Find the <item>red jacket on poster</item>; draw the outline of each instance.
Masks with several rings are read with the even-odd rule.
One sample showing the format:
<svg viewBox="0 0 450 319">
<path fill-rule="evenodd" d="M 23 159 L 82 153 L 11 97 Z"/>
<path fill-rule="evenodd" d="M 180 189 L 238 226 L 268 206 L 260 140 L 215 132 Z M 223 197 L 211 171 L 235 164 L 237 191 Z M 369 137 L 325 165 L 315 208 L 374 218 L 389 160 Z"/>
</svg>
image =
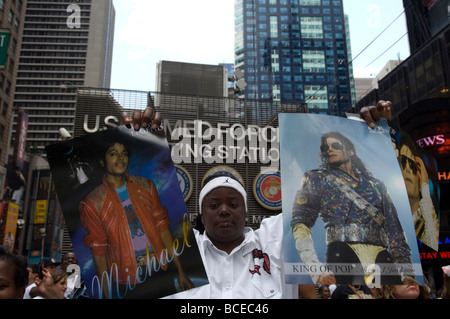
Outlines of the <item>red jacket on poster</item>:
<svg viewBox="0 0 450 319">
<path fill-rule="evenodd" d="M 103 183 L 95 188 L 79 205 L 80 216 L 82 224 L 87 232 L 83 239 L 83 244 L 90 248 L 91 254 L 100 256 L 106 255 L 109 271 L 114 263 L 118 270 L 118 280 L 119 284 L 135 283 L 137 266 L 127 218 L 119 197 L 113 186 L 103 179 Z M 127 175 L 127 189 L 130 199 L 144 231 L 148 238 L 154 255 L 163 271 L 167 269 L 166 254 L 162 252 L 165 247 L 160 234 L 169 229 L 169 219 L 167 209 L 162 205 L 156 188 L 153 182 L 143 177 Z M 113 280 L 118 281 L 112 271 Z"/>
</svg>

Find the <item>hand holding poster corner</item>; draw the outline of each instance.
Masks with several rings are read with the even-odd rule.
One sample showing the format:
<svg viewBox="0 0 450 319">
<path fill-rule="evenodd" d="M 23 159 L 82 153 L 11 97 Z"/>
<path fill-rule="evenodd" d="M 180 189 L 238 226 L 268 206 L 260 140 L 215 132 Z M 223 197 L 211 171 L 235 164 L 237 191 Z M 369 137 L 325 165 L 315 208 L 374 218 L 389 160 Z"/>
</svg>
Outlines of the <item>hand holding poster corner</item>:
<svg viewBox="0 0 450 319">
<path fill-rule="evenodd" d="M 192 230 L 167 141 L 164 137 L 142 129 L 138 132 L 121 125 L 120 127 L 84 136 L 48 146 L 46 149 L 58 196 L 84 282 L 91 298 L 157 298 L 167 296 L 183 289 L 205 285 L 208 281 Z"/>
<path fill-rule="evenodd" d="M 390 138 L 387 121 L 381 121 L 375 129 L 370 129 L 366 123 L 332 116 L 306 114 L 280 114 L 280 147 L 282 184 L 286 283 L 317 284 L 367 284 L 375 269 L 381 284 L 401 284 L 401 275 L 412 275 L 422 284 L 423 277 L 411 213 L 405 186 Z"/>
</svg>

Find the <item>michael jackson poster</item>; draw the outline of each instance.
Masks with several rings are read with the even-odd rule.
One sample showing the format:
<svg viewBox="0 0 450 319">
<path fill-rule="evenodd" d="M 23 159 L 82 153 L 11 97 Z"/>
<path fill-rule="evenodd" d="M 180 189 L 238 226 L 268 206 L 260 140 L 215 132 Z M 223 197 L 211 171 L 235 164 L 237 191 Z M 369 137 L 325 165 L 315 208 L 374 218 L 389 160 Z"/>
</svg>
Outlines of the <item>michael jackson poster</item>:
<svg viewBox="0 0 450 319">
<path fill-rule="evenodd" d="M 419 244 L 423 244 L 436 251 L 438 250 L 439 240 L 439 193 L 438 172 L 436 159 L 423 149 L 405 132 L 393 123 L 389 123 L 391 137 L 395 147 L 395 152 L 403 175 L 411 209 L 416 236 Z"/>
<path fill-rule="evenodd" d="M 208 283 L 207 278 L 190 223 L 167 141 L 164 136 L 142 129 L 138 131 L 122 126 L 50 145 L 46 149 L 51 170 L 57 192 L 85 288 L 90 298 L 141 298 L 159 298 Z"/>
<path fill-rule="evenodd" d="M 423 277 L 411 212 L 403 179 L 390 137 L 387 121 L 380 121 L 375 129 L 370 129 L 366 123 L 333 116 L 306 114 L 279 114 L 283 220 L 286 283 L 319 284 L 347 284 L 376 286 L 384 284 L 402 284 L 403 276 L 410 276 L 422 283 Z"/>
</svg>

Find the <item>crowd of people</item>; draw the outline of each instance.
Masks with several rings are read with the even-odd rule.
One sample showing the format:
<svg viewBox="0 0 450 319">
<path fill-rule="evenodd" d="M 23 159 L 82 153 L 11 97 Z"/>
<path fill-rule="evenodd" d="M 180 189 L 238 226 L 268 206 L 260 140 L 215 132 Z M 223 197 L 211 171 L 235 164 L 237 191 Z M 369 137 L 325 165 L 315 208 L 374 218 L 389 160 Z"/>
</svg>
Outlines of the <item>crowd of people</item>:
<svg viewBox="0 0 450 319">
<path fill-rule="evenodd" d="M 447 275 L 450 270 L 450 266 L 443 267 L 443 279 L 444 283 L 443 287 L 435 292 L 432 292 L 428 284 L 422 285 L 413 278 L 411 277 L 406 277 L 403 281 L 403 285 L 382 285 L 379 287 L 370 288 L 364 285 L 311 285 L 310 288 L 313 292 L 310 296 L 299 296 L 305 299 L 390 299 L 450 299 L 449 290 L 450 277 Z"/>
<path fill-rule="evenodd" d="M 61 264 L 51 259 L 45 259 L 39 264 L 29 264 L 24 256 L 9 253 L 3 246 L 0 246 L 0 299 L 77 299 L 88 298 L 84 284 L 79 273 L 70 271 L 74 269 L 69 267 L 69 265 L 77 265 L 76 255 L 72 252 L 69 252 L 64 255 Z"/>
<path fill-rule="evenodd" d="M 68 265 L 77 264 L 75 253 L 71 252 L 65 254 L 60 265 L 52 260 L 47 260 L 40 265 L 29 265 L 23 256 L 8 253 L 4 247 L 0 246 L 0 299 L 78 299 L 89 298 L 84 283 L 80 285 L 74 285 L 78 278 L 68 271 Z M 450 299 L 450 265 L 442 267 L 444 287 L 434 294 L 426 283 L 423 287 L 413 278 L 405 278 L 402 285 L 383 285 L 377 288 L 370 288 L 364 285 L 352 285 L 348 284 L 334 285 L 299 285 L 299 299 L 306 299 Z"/>
</svg>

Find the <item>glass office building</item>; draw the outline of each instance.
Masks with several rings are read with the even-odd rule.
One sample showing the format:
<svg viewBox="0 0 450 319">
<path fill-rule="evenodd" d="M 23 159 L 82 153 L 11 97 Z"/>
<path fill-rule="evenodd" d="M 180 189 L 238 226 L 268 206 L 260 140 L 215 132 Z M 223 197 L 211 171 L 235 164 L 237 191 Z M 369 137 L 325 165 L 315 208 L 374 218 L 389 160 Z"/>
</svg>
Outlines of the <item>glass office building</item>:
<svg viewBox="0 0 450 319">
<path fill-rule="evenodd" d="M 351 92 L 347 50 L 346 27 L 342 0 L 235 0 L 235 68 L 243 72 L 247 85 L 242 93 L 248 99 L 272 100 L 272 102 L 291 101 L 307 103 L 309 112 L 338 115 L 351 107 Z"/>
</svg>

